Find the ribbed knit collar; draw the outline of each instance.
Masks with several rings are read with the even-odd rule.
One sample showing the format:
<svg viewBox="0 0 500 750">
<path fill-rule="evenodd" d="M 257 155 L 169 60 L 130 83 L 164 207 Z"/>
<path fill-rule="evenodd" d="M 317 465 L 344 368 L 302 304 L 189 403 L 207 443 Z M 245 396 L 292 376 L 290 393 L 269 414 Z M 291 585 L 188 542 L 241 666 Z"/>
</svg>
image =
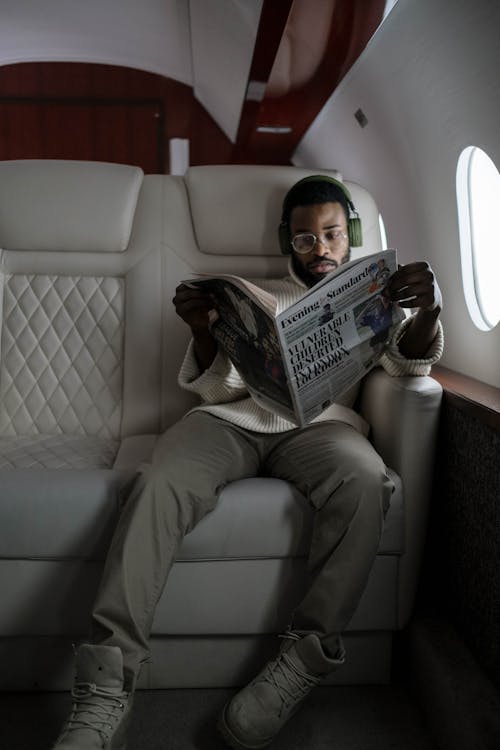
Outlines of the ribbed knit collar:
<svg viewBox="0 0 500 750">
<path fill-rule="evenodd" d="M 290 276 L 296 284 L 305 289 L 309 288 L 305 282 L 302 279 L 295 271 L 293 267 L 292 257 L 290 256 L 288 260 L 288 271 Z"/>
</svg>

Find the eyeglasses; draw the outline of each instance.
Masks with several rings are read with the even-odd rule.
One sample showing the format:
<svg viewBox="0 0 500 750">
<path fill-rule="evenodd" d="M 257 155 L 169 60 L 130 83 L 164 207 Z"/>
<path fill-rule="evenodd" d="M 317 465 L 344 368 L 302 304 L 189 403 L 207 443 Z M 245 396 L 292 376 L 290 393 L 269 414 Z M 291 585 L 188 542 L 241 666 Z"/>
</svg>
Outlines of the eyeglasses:
<svg viewBox="0 0 500 750">
<path fill-rule="evenodd" d="M 312 233 L 303 233 L 295 235 L 292 239 L 291 243 L 295 252 L 299 254 L 306 254 L 311 252 L 314 248 L 317 242 L 328 248 L 335 248 L 341 246 L 348 236 L 345 232 L 334 230 L 330 230 L 318 236 Z"/>
</svg>

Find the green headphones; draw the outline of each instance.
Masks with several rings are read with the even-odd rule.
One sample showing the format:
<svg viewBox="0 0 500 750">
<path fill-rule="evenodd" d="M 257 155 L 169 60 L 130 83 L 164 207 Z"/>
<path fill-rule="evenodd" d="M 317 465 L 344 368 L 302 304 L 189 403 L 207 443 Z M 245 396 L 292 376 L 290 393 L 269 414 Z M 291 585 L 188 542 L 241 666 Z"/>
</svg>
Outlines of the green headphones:
<svg viewBox="0 0 500 750">
<path fill-rule="evenodd" d="M 282 220 L 279 226 L 278 230 L 280 249 L 283 254 L 291 254 L 291 235 L 288 221 L 284 219 L 289 198 L 292 192 L 297 186 L 310 182 L 326 182 L 334 185 L 341 190 L 345 198 L 349 212 L 348 225 L 348 237 L 350 247 L 359 247 L 363 245 L 361 220 L 353 204 L 350 193 L 346 186 L 341 182 L 332 177 L 324 175 L 312 175 L 302 179 L 293 186 L 286 195 L 283 202 L 283 207 Z"/>
</svg>

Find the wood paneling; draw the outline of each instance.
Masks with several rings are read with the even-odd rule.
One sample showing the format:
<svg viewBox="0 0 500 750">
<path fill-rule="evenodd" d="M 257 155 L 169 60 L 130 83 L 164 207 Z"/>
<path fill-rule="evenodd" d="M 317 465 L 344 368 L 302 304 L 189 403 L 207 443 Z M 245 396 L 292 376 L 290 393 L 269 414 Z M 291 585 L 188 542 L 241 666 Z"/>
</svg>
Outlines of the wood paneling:
<svg viewBox="0 0 500 750">
<path fill-rule="evenodd" d="M 147 171 L 169 171 L 167 141 L 174 137 L 190 139 L 190 164 L 261 163 L 288 164 L 301 138 L 349 68 L 365 47 L 381 20 L 385 4 L 384 0 L 335 0 L 325 52 L 312 78 L 299 88 L 279 97 L 264 96 L 261 102 L 244 101 L 236 143 L 230 141 L 195 97 L 191 87 L 155 74 L 123 67 L 81 63 L 23 63 L 0 67 L 0 101 L 9 100 L 10 111 L 2 117 L 0 128 L 2 158 L 17 158 L 35 154 L 67 154 L 69 158 L 89 158 L 92 138 L 98 140 L 97 153 L 110 162 L 119 159 L 145 167 Z M 293 0 L 264 0 L 249 78 L 267 84 L 289 16 L 294 7 Z M 288 125 L 292 130 L 284 135 L 261 133 L 256 129 L 262 125 Z M 64 107 L 67 124 L 74 134 L 74 143 L 68 143 L 67 128 L 57 126 Z M 161 122 L 149 123 L 150 106 L 159 108 Z M 93 123 L 98 120 L 101 133 L 96 137 Z M 47 114 L 44 103 L 52 108 L 54 115 Z M 108 135 L 110 128 L 116 133 L 116 140 Z M 154 145 L 157 149 L 156 157 L 149 154 Z M 76 100 L 83 100 L 78 114 Z M 294 54 L 301 55 L 300 45 Z M 12 99 L 18 100 L 16 110 Z M 16 145 L 11 155 L 11 143 Z"/>
<path fill-rule="evenodd" d="M 85 100 L 42 100 L 26 100 L 0 101 L 1 136 L 0 141 L 0 159 L 46 158 L 51 159 L 80 159 L 134 164 L 142 167 L 146 173 L 162 172 L 164 164 L 162 102 L 132 102 Z"/>
<path fill-rule="evenodd" d="M 302 137 L 346 73 L 361 53 L 381 22 L 386 0 L 336 0 L 331 21 L 327 44 L 321 61 L 312 77 L 304 84 L 281 96 L 271 97 L 266 94 L 260 104 L 249 100 L 244 103 L 239 131 L 233 157 L 235 162 L 254 163 L 287 164 Z M 280 17 L 276 13 L 274 0 L 264 0 L 250 76 L 250 80 L 268 80 L 270 72 L 268 48 L 274 45 L 277 51 L 276 39 L 270 36 L 270 19 L 274 17 L 274 23 L 284 27 L 284 17 L 292 8 L 293 4 L 288 1 L 278 4 L 284 10 Z M 279 134 L 258 132 L 258 126 L 287 126 L 291 132 Z M 300 55 L 300 48 L 294 53 Z M 269 74 L 264 78 L 266 70 Z"/>
<path fill-rule="evenodd" d="M 141 166 L 146 173 L 169 172 L 168 140 L 175 137 L 190 139 L 190 164 L 229 163 L 233 145 L 194 96 L 190 87 L 159 75 L 122 67 L 81 63 L 21 63 L 0 68 L 0 158 L 60 158 L 116 161 Z"/>
<path fill-rule="evenodd" d="M 441 366 L 434 366 L 431 375 L 443 386 L 446 397 L 454 406 L 470 416 L 477 419 L 497 432 L 500 432 L 500 389 Z"/>
</svg>

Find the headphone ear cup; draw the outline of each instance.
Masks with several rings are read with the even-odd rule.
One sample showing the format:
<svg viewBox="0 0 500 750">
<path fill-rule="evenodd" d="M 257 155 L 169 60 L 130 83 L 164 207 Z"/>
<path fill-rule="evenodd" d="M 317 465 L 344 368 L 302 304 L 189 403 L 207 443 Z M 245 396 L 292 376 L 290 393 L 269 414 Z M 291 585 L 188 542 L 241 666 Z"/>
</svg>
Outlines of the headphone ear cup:
<svg viewBox="0 0 500 750">
<path fill-rule="evenodd" d="M 348 233 L 349 243 L 351 247 L 361 247 L 363 243 L 361 221 L 359 217 L 353 217 L 349 219 L 348 226 Z"/>
<path fill-rule="evenodd" d="M 288 226 L 286 222 L 281 222 L 278 229 L 278 236 L 280 248 L 282 253 L 286 255 L 291 253 L 291 239 Z"/>
</svg>

